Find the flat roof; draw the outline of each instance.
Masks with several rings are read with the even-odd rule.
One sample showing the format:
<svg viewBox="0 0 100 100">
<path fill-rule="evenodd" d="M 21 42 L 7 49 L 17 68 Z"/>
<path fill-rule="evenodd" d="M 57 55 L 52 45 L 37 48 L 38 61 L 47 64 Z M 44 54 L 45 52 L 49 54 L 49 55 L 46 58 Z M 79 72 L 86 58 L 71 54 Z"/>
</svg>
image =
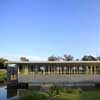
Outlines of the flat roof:
<svg viewBox="0 0 100 100">
<path fill-rule="evenodd" d="M 55 63 L 59 63 L 72 64 L 79 64 L 83 63 L 84 64 L 89 64 L 87 63 L 92 64 L 100 64 L 100 61 L 8 61 L 4 63 L 7 64 L 38 64 L 36 63 L 45 64 Z"/>
</svg>

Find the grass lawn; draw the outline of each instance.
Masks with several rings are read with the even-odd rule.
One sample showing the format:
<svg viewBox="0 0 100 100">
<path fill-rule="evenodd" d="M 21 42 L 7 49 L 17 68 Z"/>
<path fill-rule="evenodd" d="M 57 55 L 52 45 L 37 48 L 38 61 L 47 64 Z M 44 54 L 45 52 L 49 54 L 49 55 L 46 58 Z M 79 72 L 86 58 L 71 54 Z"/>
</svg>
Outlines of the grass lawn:
<svg viewBox="0 0 100 100">
<path fill-rule="evenodd" d="M 52 100 L 79 100 L 80 96 L 79 94 L 72 94 L 62 93 L 59 95 L 55 96 L 50 99 Z"/>
<path fill-rule="evenodd" d="M 30 91 L 32 92 L 28 92 L 26 89 L 26 92 L 23 97 L 22 97 L 17 100 L 28 100 L 26 98 L 30 97 L 30 100 L 100 100 L 100 90 L 86 91 L 84 91 L 80 89 L 66 89 L 62 88 L 64 89 L 59 88 L 53 89 L 55 88 L 52 89 L 48 92 L 35 92 L 35 95 L 34 92 Z"/>
<path fill-rule="evenodd" d="M 79 100 L 100 100 L 100 91 L 84 91 L 86 92 L 83 91 L 81 95 L 80 93 L 80 97 Z"/>
<path fill-rule="evenodd" d="M 100 100 L 100 91 L 83 91 L 83 92 L 79 94 L 75 94 L 71 93 L 72 94 L 66 93 L 62 93 L 59 95 L 52 97 L 52 99 L 50 100 Z"/>
</svg>

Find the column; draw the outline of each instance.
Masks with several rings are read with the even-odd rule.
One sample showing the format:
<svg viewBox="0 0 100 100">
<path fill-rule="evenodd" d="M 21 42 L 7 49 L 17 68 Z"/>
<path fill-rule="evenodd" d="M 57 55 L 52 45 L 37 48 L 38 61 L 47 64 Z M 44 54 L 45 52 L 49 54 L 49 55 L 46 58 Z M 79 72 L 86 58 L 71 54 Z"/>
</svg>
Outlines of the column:
<svg viewBox="0 0 100 100">
<path fill-rule="evenodd" d="M 48 75 L 48 67 L 49 66 L 45 65 L 45 70 L 46 68 L 45 72 L 46 70 L 46 75 Z"/>
<path fill-rule="evenodd" d="M 70 81 L 71 79 L 71 68 L 69 64 L 68 68 L 69 72 L 68 71 Z"/>
<path fill-rule="evenodd" d="M 57 75 L 59 75 L 59 64 L 57 64 Z"/>
<path fill-rule="evenodd" d="M 42 64 L 41 68 L 42 72 L 42 75 L 44 75 L 44 66 Z"/>
<path fill-rule="evenodd" d="M 55 75 L 57 75 L 57 67 L 55 63 Z"/>
<path fill-rule="evenodd" d="M 59 64 L 59 66 L 59 73 L 60 75 L 60 71 L 61 69 Z"/>
<path fill-rule="evenodd" d="M 89 74 L 89 69 L 87 65 L 86 68 L 86 74 Z"/>
<path fill-rule="evenodd" d="M 61 73 L 63 76 L 63 65 L 61 65 Z"/>
<path fill-rule="evenodd" d="M 77 74 L 79 74 L 79 64 L 77 67 Z"/>
<path fill-rule="evenodd" d="M 64 75 L 68 74 L 67 73 L 67 68 L 65 64 L 64 66 Z"/>
<path fill-rule="evenodd" d="M 50 75 L 50 65 L 48 63 L 48 75 Z"/>
<path fill-rule="evenodd" d="M 50 69 L 49 73 L 51 76 L 51 65 L 50 63 L 49 68 Z"/>
<path fill-rule="evenodd" d="M 52 64 L 52 73 L 54 76 L 54 64 Z"/>
<path fill-rule="evenodd" d="M 44 63 L 44 75 L 46 75 L 46 65 Z"/>
<path fill-rule="evenodd" d="M 50 63 L 50 75 L 52 75 L 52 67 Z"/>
<path fill-rule="evenodd" d="M 90 66 L 86 65 L 86 72 L 85 79 L 88 80 L 89 78 L 89 68 L 88 67 Z"/>
<path fill-rule="evenodd" d="M 55 64 L 53 64 L 54 68 L 54 76 L 56 73 L 56 69 Z"/>
<path fill-rule="evenodd" d="M 92 69 L 93 69 L 92 65 L 90 68 L 91 71 L 91 75 L 93 73 Z"/>
<path fill-rule="evenodd" d="M 74 69 L 74 75 L 75 73 L 76 66 L 74 65 L 73 71 Z"/>
<path fill-rule="evenodd" d="M 21 71 L 24 75 L 25 71 L 25 65 L 24 64 L 20 65 L 22 66 L 22 69 Z"/>
<path fill-rule="evenodd" d="M 24 65 L 25 71 L 25 72 L 23 73 L 28 74 L 28 65 L 26 65 L 28 64 Z"/>
<path fill-rule="evenodd" d="M 76 67 L 76 74 L 78 74 L 78 64 Z"/>
<path fill-rule="evenodd" d="M 35 77 L 34 72 L 34 65 L 32 65 L 32 69 L 33 79 L 33 81 Z"/>
<path fill-rule="evenodd" d="M 90 68 L 91 80 L 93 80 L 93 66 L 91 64 Z"/>
<path fill-rule="evenodd" d="M 94 74 L 96 74 L 96 66 L 94 66 Z"/>
<path fill-rule="evenodd" d="M 65 76 L 68 72 L 68 68 L 65 64 L 65 69 L 64 70 L 65 72 Z"/>
<path fill-rule="evenodd" d="M 49 75 L 49 65 L 47 63 L 47 75 Z"/>
<path fill-rule="evenodd" d="M 43 65 L 43 75 L 45 75 L 45 65 Z"/>
<path fill-rule="evenodd" d="M 96 78 L 96 66 L 94 66 L 94 81 Z"/>
<path fill-rule="evenodd" d="M 17 65 L 18 70 L 18 74 L 20 74 L 19 67 L 21 66 Z"/>
</svg>

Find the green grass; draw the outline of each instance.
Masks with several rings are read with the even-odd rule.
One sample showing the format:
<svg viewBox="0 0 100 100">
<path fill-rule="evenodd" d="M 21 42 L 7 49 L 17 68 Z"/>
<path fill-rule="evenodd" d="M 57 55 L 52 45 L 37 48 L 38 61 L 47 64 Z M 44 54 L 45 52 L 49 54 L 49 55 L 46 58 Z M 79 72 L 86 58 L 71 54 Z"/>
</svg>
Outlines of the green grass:
<svg viewBox="0 0 100 100">
<path fill-rule="evenodd" d="M 100 100 L 100 91 L 82 91 L 82 92 L 77 91 L 77 89 L 76 90 L 71 90 L 74 91 L 74 92 L 70 92 L 70 93 L 67 92 L 67 93 L 65 92 L 60 93 L 60 95 L 57 95 L 53 97 L 53 96 L 51 100 Z M 75 92 L 76 91 L 76 92 Z"/>
<path fill-rule="evenodd" d="M 80 94 L 80 99 L 78 100 L 100 100 L 100 91 L 83 91 L 81 95 Z"/>
<path fill-rule="evenodd" d="M 86 92 L 79 94 L 73 94 L 63 93 L 59 95 L 52 97 L 51 100 L 100 100 L 100 90 L 99 92 L 93 91 L 95 92 L 91 91 L 86 91 Z"/>
<path fill-rule="evenodd" d="M 6 77 L 6 71 L 4 70 L 0 70 L 0 82 L 5 82 L 7 78 Z"/>
<path fill-rule="evenodd" d="M 91 91 L 83 91 L 80 89 L 76 89 L 66 88 L 68 89 L 56 87 L 54 86 L 55 87 L 51 87 L 48 92 L 43 92 L 33 91 L 31 90 L 30 92 L 26 92 L 23 96 L 20 96 L 18 100 L 100 100 L 100 90 L 95 91 L 97 90 Z"/>
</svg>

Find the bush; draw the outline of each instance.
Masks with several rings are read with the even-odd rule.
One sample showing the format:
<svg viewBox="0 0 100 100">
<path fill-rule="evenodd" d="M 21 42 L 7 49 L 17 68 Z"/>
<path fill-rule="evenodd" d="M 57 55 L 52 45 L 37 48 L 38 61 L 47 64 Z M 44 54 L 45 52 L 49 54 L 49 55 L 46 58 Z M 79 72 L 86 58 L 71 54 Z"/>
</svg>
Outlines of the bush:
<svg viewBox="0 0 100 100">
<path fill-rule="evenodd" d="M 7 72 L 1 71 L 0 72 L 0 81 L 4 81 L 3 82 L 7 80 L 6 73 Z"/>
<path fill-rule="evenodd" d="M 17 100 L 47 100 L 48 96 L 48 94 L 47 93 L 39 92 L 34 92 L 36 91 L 32 92 L 32 94 L 30 95 L 18 97 L 20 98 Z"/>
<path fill-rule="evenodd" d="M 79 87 L 78 89 L 70 88 L 66 88 L 54 86 L 52 86 L 51 88 L 50 86 L 49 93 L 50 96 L 59 95 L 61 93 L 74 93 L 75 94 L 83 92 L 82 91 Z"/>
<path fill-rule="evenodd" d="M 79 89 L 67 88 L 63 88 L 55 86 L 54 86 L 50 87 L 50 88 L 48 93 L 45 92 L 31 91 L 28 93 L 26 90 L 27 94 L 23 94 L 26 96 L 22 96 L 17 100 L 68 100 L 66 99 L 61 99 L 64 98 L 70 98 L 68 97 L 72 95 L 79 96 L 81 92 L 82 92 L 80 88 Z M 60 99 L 55 99 L 57 98 L 62 98 Z"/>
<path fill-rule="evenodd" d="M 50 97 L 51 96 L 59 95 L 61 90 L 60 87 L 55 86 L 53 86 L 51 87 L 50 88 L 48 93 Z"/>
</svg>

